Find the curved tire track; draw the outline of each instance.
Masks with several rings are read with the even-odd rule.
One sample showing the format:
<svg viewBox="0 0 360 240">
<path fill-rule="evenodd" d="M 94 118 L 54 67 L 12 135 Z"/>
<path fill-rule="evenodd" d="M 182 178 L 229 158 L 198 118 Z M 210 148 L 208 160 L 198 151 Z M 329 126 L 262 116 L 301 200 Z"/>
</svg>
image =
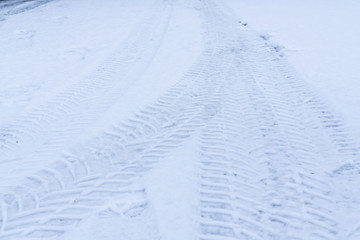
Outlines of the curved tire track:
<svg viewBox="0 0 360 240">
<path fill-rule="evenodd" d="M 149 171 L 170 152 L 196 133 L 200 133 L 199 218 L 199 238 L 204 240 L 219 239 L 339 239 L 338 223 L 334 216 L 336 205 L 332 197 L 332 167 L 347 164 L 354 168 L 358 157 L 358 150 L 351 143 L 340 122 L 326 108 L 315 94 L 299 80 L 283 58 L 256 36 L 239 25 L 236 20 L 226 15 L 211 1 L 200 1 L 198 11 L 204 22 L 204 50 L 198 61 L 180 81 L 153 104 L 141 110 L 126 122 L 120 122 L 96 138 L 77 145 L 48 167 L 44 167 L 33 175 L 29 174 L 24 180 L 3 187 L 1 193 L 0 239 L 47 238 L 60 235 L 72 228 L 85 217 L 93 213 L 135 215 L 147 206 L 146 190 L 141 183 L 141 177 Z M 5 148 L 13 146 L 7 143 L 17 139 L 17 133 L 10 128 L 3 140 Z M 56 110 L 76 109 L 79 98 L 67 101 Z M 39 115 L 35 115 L 34 120 L 24 119 L 24 124 L 42 126 L 43 122 L 38 122 Z M 66 101 L 74 95 L 71 91 L 62 96 L 62 101 Z M 75 93 L 86 101 L 89 95 Z M 156 20 L 161 22 L 168 18 L 163 15 Z M 133 71 L 143 69 L 142 62 Z M 93 91 L 99 86 L 95 85 L 86 90 Z M 124 61 L 132 57 L 125 54 Z M 50 121 L 50 117 L 44 116 L 45 121 Z M 324 164 L 331 165 L 325 169 Z"/>
<path fill-rule="evenodd" d="M 66 142 L 71 142 L 71 140 L 82 132 L 86 126 L 88 126 L 99 117 L 99 113 L 103 112 L 109 108 L 127 88 L 139 78 L 151 62 L 161 44 L 166 32 L 171 15 L 171 4 L 157 3 L 141 23 L 134 30 L 130 35 L 112 55 L 92 73 L 87 77 L 75 83 L 66 90 L 47 103 L 25 114 L 9 126 L 2 126 L 0 129 L 0 153 L 1 158 L 7 160 L 31 154 L 35 149 L 41 152 L 47 151 L 40 148 L 51 148 L 55 150 L 63 147 Z M 31 147 L 30 150 L 23 150 L 29 147 Z"/>
</svg>

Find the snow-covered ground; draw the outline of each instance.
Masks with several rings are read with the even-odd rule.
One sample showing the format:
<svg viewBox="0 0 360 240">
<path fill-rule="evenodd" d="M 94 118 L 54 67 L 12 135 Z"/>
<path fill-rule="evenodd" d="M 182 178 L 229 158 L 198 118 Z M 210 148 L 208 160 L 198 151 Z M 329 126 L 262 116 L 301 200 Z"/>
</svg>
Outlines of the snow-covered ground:
<svg viewBox="0 0 360 240">
<path fill-rule="evenodd" d="M 348 5 L 333 1 L 311 1 L 219 0 L 148 0 L 92 0 L 14 1 L 15 5 L 0 4 L 0 240 L 32 239 L 83 240 L 114 239 L 140 240 L 229 239 L 299 240 L 318 239 L 360 240 L 360 190 L 358 186 L 360 179 L 359 116 L 355 102 L 359 101 L 356 67 L 359 51 L 355 43 L 360 36 L 356 24 L 357 1 L 346 0 Z M 350 28 L 340 28 L 347 23 Z"/>
<path fill-rule="evenodd" d="M 275 46 L 279 46 L 302 77 L 318 91 L 338 115 L 343 117 L 356 138 L 360 141 L 360 74 L 358 70 L 360 66 L 360 14 L 360 1 L 354 0 L 307 0 L 299 1 L 273 0 L 269 1 L 265 0 L 225 0 L 220 2 L 225 3 L 228 8 L 242 20 L 249 23 L 249 27 L 255 30 L 261 35 L 268 37 L 270 42 Z"/>
</svg>

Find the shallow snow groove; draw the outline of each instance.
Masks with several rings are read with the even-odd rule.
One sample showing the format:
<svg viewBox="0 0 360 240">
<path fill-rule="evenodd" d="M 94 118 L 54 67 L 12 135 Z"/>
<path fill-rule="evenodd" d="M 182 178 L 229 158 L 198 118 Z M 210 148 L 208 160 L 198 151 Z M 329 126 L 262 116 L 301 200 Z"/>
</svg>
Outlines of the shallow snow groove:
<svg viewBox="0 0 360 240">
<path fill-rule="evenodd" d="M 226 15 L 212 1 L 201 1 L 195 4 L 203 23 L 204 31 L 204 49 L 198 61 L 175 86 L 171 88 L 156 102 L 141 110 L 126 122 L 120 122 L 96 138 L 73 146 L 50 166 L 44 167 L 13 184 L 2 184 L 1 191 L 0 239 L 50 238 L 59 236 L 76 227 L 78 223 L 91 214 L 115 214 L 136 217 L 148 206 L 146 194 L 141 177 L 155 167 L 158 162 L 196 133 L 200 135 L 199 143 L 195 147 L 201 156 L 198 160 L 200 168 L 198 204 L 199 239 L 304 239 L 340 239 L 343 234 L 335 217 L 336 205 L 331 181 L 346 168 L 331 172 L 341 165 L 354 169 L 359 157 L 359 150 L 353 146 L 342 125 L 326 108 L 319 98 L 306 87 L 296 76 L 283 58 L 261 40 L 234 19 Z M 114 77 L 125 72 L 130 84 L 138 78 L 156 51 L 166 30 L 166 23 L 171 16 L 170 6 L 160 4 L 156 13 L 137 30 L 124 45 L 125 49 L 117 53 L 104 64 L 105 72 L 97 73 L 63 94 L 37 112 L 27 114 L 17 123 L 2 130 L 2 153 L 6 161 L 17 155 L 13 152 L 41 134 L 40 127 L 54 132 L 57 125 L 51 121 L 63 114 L 74 120 L 75 126 L 64 127 L 63 137 L 54 139 L 46 146 L 39 140 L 39 150 L 26 164 L 33 164 L 37 156 L 63 150 L 64 143 L 81 130 L 81 126 L 94 119 L 111 104 L 124 86 L 117 86 Z M 157 40 L 146 49 L 141 48 L 149 33 Z M 104 87 L 98 79 L 110 79 Z M 84 106 L 94 106 L 90 111 L 83 111 Z M 136 61 L 146 51 L 143 60 Z"/>
</svg>

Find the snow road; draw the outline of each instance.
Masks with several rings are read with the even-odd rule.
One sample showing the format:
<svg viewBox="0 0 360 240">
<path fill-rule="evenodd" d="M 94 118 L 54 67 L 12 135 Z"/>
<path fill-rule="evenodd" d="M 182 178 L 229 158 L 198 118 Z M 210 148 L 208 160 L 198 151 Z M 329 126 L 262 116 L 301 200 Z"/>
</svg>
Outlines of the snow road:
<svg viewBox="0 0 360 240">
<path fill-rule="evenodd" d="M 140 20 L 134 20 L 122 40 L 111 46 L 101 63 L 91 62 L 95 67 L 79 77 L 64 84 L 50 96 L 40 87 L 49 83 L 38 81 L 37 94 L 17 106 L 20 110 L 12 113 L 0 126 L 0 239 L 203 239 L 287 239 L 358 239 L 360 235 L 359 203 L 360 197 L 358 188 L 360 150 L 342 122 L 332 113 L 314 91 L 300 79 L 284 57 L 264 39 L 256 34 L 219 4 L 211 1 L 157 1 L 144 4 L 139 1 L 121 3 L 138 9 Z M 81 2 L 60 1 L 43 5 L 34 15 L 59 7 L 81 6 Z M 170 44 L 178 38 L 189 45 L 180 47 Z M 109 1 L 107 8 L 125 7 Z M 12 94 L 1 94 L 1 100 Z M 8 82 L 5 90 L 13 89 Z"/>
</svg>

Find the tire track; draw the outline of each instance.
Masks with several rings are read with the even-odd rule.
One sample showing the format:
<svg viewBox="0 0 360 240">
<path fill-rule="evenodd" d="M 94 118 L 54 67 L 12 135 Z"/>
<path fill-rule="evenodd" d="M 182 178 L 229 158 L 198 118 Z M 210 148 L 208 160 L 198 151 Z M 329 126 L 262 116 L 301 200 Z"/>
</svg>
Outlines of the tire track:
<svg viewBox="0 0 360 240">
<path fill-rule="evenodd" d="M 331 171 L 344 162 L 354 163 L 358 155 L 356 146 L 349 149 L 350 141 L 342 125 L 326 108 L 315 94 L 302 84 L 283 59 L 253 34 L 247 31 L 239 31 L 233 41 L 229 41 L 229 48 L 237 49 L 241 46 L 240 51 L 232 51 L 236 59 L 229 78 L 218 80 L 224 87 L 224 94 L 219 100 L 223 105 L 222 111 L 205 127 L 202 137 L 201 158 L 202 173 L 201 177 L 200 216 L 201 239 L 339 239 L 338 224 L 335 216 L 336 204 L 333 199 L 334 191 L 331 185 Z M 234 22 L 225 24 L 226 15 L 211 14 L 211 18 L 223 26 L 230 26 L 229 37 L 237 28 Z M 242 162 L 241 168 L 233 165 L 235 161 Z M 326 152 L 331 149 L 331 154 Z"/>
<path fill-rule="evenodd" d="M 154 104 L 138 112 L 132 119 L 118 124 L 97 138 L 76 146 L 61 158 L 52 166 L 26 178 L 21 185 L 17 183 L 5 188 L 13 190 L 2 195 L 3 205 L 1 223 L 2 229 L 0 237 L 4 239 L 57 236 L 74 227 L 87 214 L 104 209 L 125 214 L 132 211 L 125 206 L 126 199 L 135 199 L 141 203 L 135 207 L 139 208 L 146 207 L 146 203 L 142 202 L 146 193 L 145 189 L 137 187 L 136 182 L 172 149 L 176 148 L 215 115 L 218 107 L 206 101 L 212 94 L 211 89 L 204 89 L 206 83 L 202 80 L 223 72 L 213 72 L 216 67 L 229 65 L 229 60 L 225 57 L 220 63 L 216 54 L 223 45 L 217 46 L 222 42 L 215 42 L 208 45 L 197 63 L 184 77 L 179 83 L 168 91 Z M 114 204 L 112 199 L 117 199 Z"/>
<path fill-rule="evenodd" d="M 0 127 L 0 163 L 4 169 L 8 168 L 13 169 L 15 165 L 23 164 L 24 168 L 20 171 L 28 172 L 32 172 L 55 156 L 59 156 L 62 150 L 73 143 L 91 124 L 98 119 L 102 112 L 106 111 L 127 89 L 133 83 L 141 76 L 151 62 L 162 42 L 171 16 L 172 4 L 158 2 L 149 14 L 122 45 L 101 65 L 89 76 L 76 83 L 47 103 L 25 114 L 9 126 Z M 2 177 L 8 177 L 5 172 Z"/>
<path fill-rule="evenodd" d="M 49 170 L 42 170 L 34 176 L 29 176 L 23 185 L 13 187 L 13 193 L 4 196 L 6 207 L 3 211 L 2 224 L 3 231 L 0 236 L 6 239 L 25 237 L 44 237 L 55 236 L 64 232 L 84 217 L 78 213 L 82 211 L 86 213 L 97 211 L 93 207 L 102 208 L 110 199 L 119 199 L 120 203 L 115 204 L 115 209 L 124 204 L 120 200 L 131 198 L 140 198 L 146 193 L 144 189 L 131 188 L 136 181 L 169 151 L 178 146 L 203 124 L 203 106 L 196 101 L 198 97 L 190 96 L 184 85 L 180 84 L 185 89 L 173 88 L 155 104 L 142 111 L 127 123 L 121 123 L 102 136 L 83 147 L 79 147 L 72 153 L 66 155 Z M 123 214 L 131 209 L 119 209 Z M 87 208 L 86 203 L 90 203 L 91 208 Z M 64 210 L 72 214 L 62 214 Z M 103 144 L 99 146 L 99 138 Z M 141 120 L 147 117 L 147 121 Z M 110 206 L 112 211 L 114 206 Z"/>
<path fill-rule="evenodd" d="M 195 134 L 200 132 L 199 220 L 199 238 L 203 240 L 226 239 L 339 239 L 338 220 L 333 216 L 336 205 L 333 199 L 331 171 L 344 162 L 354 167 L 358 156 L 340 122 L 324 106 L 316 95 L 299 80 L 285 61 L 256 36 L 239 25 L 236 20 L 222 13 L 212 1 L 200 1 L 197 9 L 204 22 L 204 50 L 198 61 L 180 81 L 153 104 L 141 110 L 127 121 L 118 123 L 97 137 L 74 146 L 50 165 L 20 179 L 8 180 L 0 189 L 0 239 L 43 238 L 56 237 L 73 228 L 89 214 L 119 214 L 134 216 L 147 207 L 146 190 L 141 183 L 141 177 L 148 172 L 169 153 Z M 76 117 L 78 102 L 96 103 L 97 99 L 88 99 L 89 95 L 74 88 L 60 97 L 65 103 L 53 111 L 71 112 Z M 28 136 L 38 123 L 39 129 L 45 121 L 51 122 L 52 113 L 40 111 L 20 124 L 31 125 Z M 52 152 L 72 135 L 67 135 L 57 143 L 53 142 L 41 154 Z M 6 143 L 16 138 L 16 132 L 10 130 L 2 140 Z M 133 67 L 134 74 L 144 68 L 141 61 L 139 66 Z M 91 85 L 87 91 L 95 91 L 99 85 Z M 154 21 L 165 21 L 165 13 Z M 76 132 L 77 126 L 67 128 L 69 132 Z M 44 115 L 44 122 L 38 122 L 39 115 Z M 129 53 L 122 60 L 131 59 L 133 55 Z M 84 122 L 91 118 L 83 112 Z M 68 101 L 73 95 L 79 97 Z M 4 144 L 5 147 L 11 148 L 11 144 Z"/>
</svg>

